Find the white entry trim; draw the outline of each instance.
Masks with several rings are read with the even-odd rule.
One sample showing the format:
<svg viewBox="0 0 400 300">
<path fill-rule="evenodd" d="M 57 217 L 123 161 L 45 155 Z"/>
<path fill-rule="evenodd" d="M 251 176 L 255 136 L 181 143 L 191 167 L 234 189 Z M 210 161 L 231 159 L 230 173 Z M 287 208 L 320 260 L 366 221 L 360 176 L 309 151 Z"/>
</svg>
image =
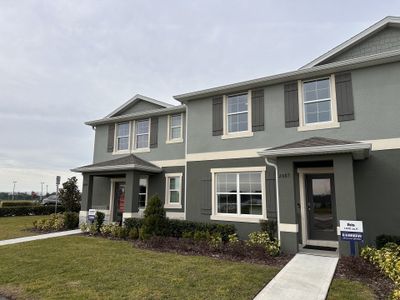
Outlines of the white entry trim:
<svg viewBox="0 0 400 300">
<path fill-rule="evenodd" d="M 308 225 L 307 227 L 308 221 L 306 199 L 305 178 L 305 174 L 333 174 L 333 168 L 330 167 L 326 168 L 299 168 L 297 171 L 299 174 L 300 203 L 301 207 L 301 217 L 302 239 L 302 246 L 310 245 L 314 246 L 333 247 L 338 247 L 338 241 L 313 240 L 308 239 Z"/>
</svg>

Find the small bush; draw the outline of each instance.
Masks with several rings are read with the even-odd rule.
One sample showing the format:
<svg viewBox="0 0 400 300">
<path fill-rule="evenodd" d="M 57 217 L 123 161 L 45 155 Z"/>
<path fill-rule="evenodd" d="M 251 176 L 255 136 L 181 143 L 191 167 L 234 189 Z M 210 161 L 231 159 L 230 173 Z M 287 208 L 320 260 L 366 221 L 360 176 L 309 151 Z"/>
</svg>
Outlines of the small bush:
<svg viewBox="0 0 400 300">
<path fill-rule="evenodd" d="M 277 256 L 280 252 L 279 245 L 277 241 L 273 240 L 272 241 L 268 234 L 269 233 L 260 231 L 261 232 L 253 232 L 249 234 L 249 239 L 247 242 L 248 245 L 258 245 L 264 247 L 265 251 L 270 255 L 273 256 Z"/>
<path fill-rule="evenodd" d="M 376 237 L 376 245 L 377 249 L 381 249 L 382 248 L 388 243 L 394 243 L 398 245 L 400 245 L 400 236 L 388 235 L 383 234 Z"/>
<path fill-rule="evenodd" d="M 101 228 L 103 225 L 105 217 L 105 214 L 103 212 L 97 211 L 96 212 L 95 223 L 97 231 L 98 232 L 100 232 Z"/>
<path fill-rule="evenodd" d="M 94 235 L 95 235 L 99 232 L 97 232 L 97 228 L 96 225 L 91 223 L 92 224 L 88 224 L 88 230 L 89 234 Z"/>
<path fill-rule="evenodd" d="M 139 229 L 139 239 L 143 241 L 150 239 L 151 235 L 144 231 L 143 228 L 143 227 Z"/>
<path fill-rule="evenodd" d="M 124 221 L 124 226 L 129 230 L 133 229 L 131 228 L 136 228 L 138 230 L 142 227 L 143 223 L 143 219 L 139 218 L 126 218 Z"/>
<path fill-rule="evenodd" d="M 275 240 L 277 236 L 277 222 L 274 220 L 261 220 L 260 223 L 261 231 L 266 232 L 267 232 L 271 240 Z"/>
<path fill-rule="evenodd" d="M 182 238 L 191 239 L 193 238 L 193 232 L 187 231 L 186 231 L 182 233 Z"/>
<path fill-rule="evenodd" d="M 100 229 L 100 233 L 104 236 L 108 236 L 111 235 L 112 230 L 113 226 L 116 226 L 112 224 L 105 224 L 103 225 L 102 225 Z"/>
<path fill-rule="evenodd" d="M 236 233 L 232 234 L 231 233 L 228 237 L 228 243 L 231 244 L 235 244 L 239 242 L 239 241 L 238 237 Z"/>
<path fill-rule="evenodd" d="M 34 228 L 41 231 L 59 231 L 64 229 L 65 227 L 65 223 L 64 216 L 61 214 L 51 214 L 49 218 L 45 219 L 40 219 L 33 223 Z"/>
<path fill-rule="evenodd" d="M 80 230 L 85 233 L 87 233 L 89 229 L 88 227 L 90 226 L 86 223 L 82 223 L 80 226 Z"/>
<path fill-rule="evenodd" d="M 65 229 L 74 229 L 78 228 L 79 222 L 79 214 L 75 212 L 66 212 L 62 215 L 64 216 Z"/>
<path fill-rule="evenodd" d="M 166 213 L 160 198 L 156 195 L 151 198 L 144 212 L 144 217 L 143 224 L 141 228 L 146 236 L 147 235 L 163 236 L 167 235 L 167 224 Z"/>
<path fill-rule="evenodd" d="M 110 235 L 115 238 L 122 239 L 126 239 L 128 235 L 128 232 L 126 228 L 118 225 L 119 224 L 113 224 L 111 228 L 111 232 Z"/>
<path fill-rule="evenodd" d="M 206 231 L 195 231 L 193 235 L 193 239 L 196 241 L 209 241 L 211 237 L 211 236 L 210 232 Z"/>
<path fill-rule="evenodd" d="M 211 235 L 209 241 L 209 245 L 213 248 L 217 249 L 221 247 L 223 243 L 221 234 L 219 233 L 215 233 Z"/>
<path fill-rule="evenodd" d="M 133 228 L 129 230 L 129 236 L 128 234 L 129 239 L 135 240 L 139 238 L 139 232 L 137 228 L 135 227 L 133 227 Z"/>
</svg>

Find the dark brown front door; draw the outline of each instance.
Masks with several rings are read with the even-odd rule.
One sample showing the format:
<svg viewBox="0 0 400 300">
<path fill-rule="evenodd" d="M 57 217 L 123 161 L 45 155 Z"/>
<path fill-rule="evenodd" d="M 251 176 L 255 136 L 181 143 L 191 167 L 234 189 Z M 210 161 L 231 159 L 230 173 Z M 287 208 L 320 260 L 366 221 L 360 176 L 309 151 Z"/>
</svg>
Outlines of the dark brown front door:
<svg viewBox="0 0 400 300">
<path fill-rule="evenodd" d="M 336 206 L 334 190 L 334 181 L 333 174 L 308 174 L 306 177 L 306 194 L 307 208 L 308 230 L 308 240 L 337 240 L 337 233 Z"/>
<path fill-rule="evenodd" d="M 125 182 L 115 182 L 114 189 L 114 206 L 113 221 L 117 222 L 121 222 L 122 220 L 122 215 L 124 211 L 125 205 Z"/>
</svg>

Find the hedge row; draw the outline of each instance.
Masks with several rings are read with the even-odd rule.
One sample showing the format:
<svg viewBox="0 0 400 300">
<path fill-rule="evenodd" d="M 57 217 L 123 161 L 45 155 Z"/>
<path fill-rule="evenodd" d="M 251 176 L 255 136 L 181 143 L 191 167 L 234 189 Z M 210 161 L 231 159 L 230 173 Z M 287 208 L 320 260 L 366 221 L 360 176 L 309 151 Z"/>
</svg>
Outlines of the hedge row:
<svg viewBox="0 0 400 300">
<path fill-rule="evenodd" d="M 14 207 L 4 207 L 0 208 L 0 217 L 14 216 L 18 216 L 39 215 L 49 215 L 55 212 L 55 206 L 45 206 L 40 205 L 36 206 Z M 57 206 L 57 212 L 63 212 L 65 211 L 64 207 L 60 206 Z"/>
<path fill-rule="evenodd" d="M 19 207 L 34 206 L 39 204 L 35 201 L 25 200 L 14 200 L 10 201 L 0 201 L 0 208 L 7 207 Z"/>
<path fill-rule="evenodd" d="M 388 243 L 394 243 L 398 245 L 400 245 L 400 236 L 388 235 L 383 234 L 376 237 L 376 243 L 377 249 L 381 249 L 382 248 Z"/>
<path fill-rule="evenodd" d="M 181 220 L 174 220 L 168 219 L 167 224 L 166 235 L 173 237 L 182 237 L 183 233 L 190 232 L 209 232 L 210 234 L 219 233 L 224 241 L 228 241 L 228 236 L 235 233 L 236 230 L 234 225 L 226 225 L 211 223 L 204 223 L 196 222 Z M 143 223 L 143 219 L 135 218 L 127 218 L 124 222 L 125 227 L 129 230 L 133 228 L 141 229 Z"/>
</svg>

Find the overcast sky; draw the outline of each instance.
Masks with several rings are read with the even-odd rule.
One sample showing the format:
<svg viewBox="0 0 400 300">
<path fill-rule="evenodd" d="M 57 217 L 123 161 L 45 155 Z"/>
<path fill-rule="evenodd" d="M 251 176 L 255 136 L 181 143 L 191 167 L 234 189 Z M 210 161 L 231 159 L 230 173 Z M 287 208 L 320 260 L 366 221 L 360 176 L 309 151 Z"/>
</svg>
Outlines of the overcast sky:
<svg viewBox="0 0 400 300">
<path fill-rule="evenodd" d="M 0 191 L 12 191 L 12 181 L 17 180 L 16 191 L 40 191 L 40 182 L 44 181 L 52 192 L 55 188 L 55 175 L 62 175 L 62 181 L 75 174 L 68 172 L 71 168 L 90 163 L 92 158 L 94 131 L 82 122 L 104 116 L 137 93 L 172 103 L 172 95 L 293 70 L 298 68 L 387 15 L 400 15 L 400 4 L 396 1 L 344 1 L 340 6 L 338 1 L 172 1 L 87 1 L 46 1 L 0 0 L 0 166 Z"/>
</svg>

